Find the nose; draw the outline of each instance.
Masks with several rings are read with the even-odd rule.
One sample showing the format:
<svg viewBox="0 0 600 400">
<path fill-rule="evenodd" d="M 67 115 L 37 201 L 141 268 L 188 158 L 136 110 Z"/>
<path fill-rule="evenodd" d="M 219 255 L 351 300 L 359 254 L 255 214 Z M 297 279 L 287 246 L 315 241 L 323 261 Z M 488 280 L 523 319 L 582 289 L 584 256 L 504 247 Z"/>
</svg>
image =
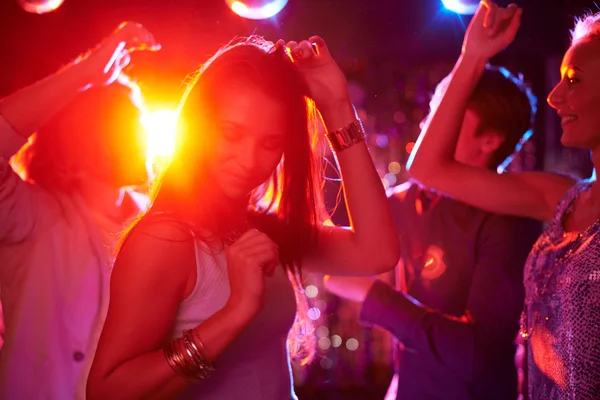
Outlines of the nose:
<svg viewBox="0 0 600 400">
<path fill-rule="evenodd" d="M 564 85 L 562 79 L 551 91 L 547 98 L 547 102 L 551 107 L 555 109 L 559 109 L 564 102 Z"/>
<path fill-rule="evenodd" d="M 260 163 L 260 148 L 259 144 L 255 143 L 248 143 L 248 142 L 238 150 L 237 156 L 238 164 L 243 168 L 246 173 L 252 174 L 256 170 Z"/>
</svg>

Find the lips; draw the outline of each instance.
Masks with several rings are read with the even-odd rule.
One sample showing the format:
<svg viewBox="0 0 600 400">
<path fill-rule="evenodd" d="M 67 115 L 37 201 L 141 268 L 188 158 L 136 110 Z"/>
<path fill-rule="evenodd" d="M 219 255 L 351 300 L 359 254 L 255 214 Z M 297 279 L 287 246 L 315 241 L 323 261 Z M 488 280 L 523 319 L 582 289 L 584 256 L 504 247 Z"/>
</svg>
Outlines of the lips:
<svg viewBox="0 0 600 400">
<path fill-rule="evenodd" d="M 569 114 L 559 114 L 559 116 L 561 120 L 561 125 L 566 125 L 575 121 L 578 119 L 577 116 Z"/>
</svg>

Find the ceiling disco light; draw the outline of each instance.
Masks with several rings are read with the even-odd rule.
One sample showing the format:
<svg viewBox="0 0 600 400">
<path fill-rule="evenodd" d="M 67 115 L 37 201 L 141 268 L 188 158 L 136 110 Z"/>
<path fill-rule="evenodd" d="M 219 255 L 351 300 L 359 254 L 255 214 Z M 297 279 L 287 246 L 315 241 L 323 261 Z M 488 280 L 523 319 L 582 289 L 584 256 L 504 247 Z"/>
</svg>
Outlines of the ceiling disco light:
<svg viewBox="0 0 600 400">
<path fill-rule="evenodd" d="M 452 12 L 465 15 L 470 15 L 474 14 L 477 9 L 479 5 L 480 1 L 476 0 L 442 0 L 444 7 L 448 10 Z"/>
<path fill-rule="evenodd" d="M 288 2 L 288 0 L 225 0 L 230 9 L 239 16 L 250 19 L 258 20 L 271 18 L 280 12 Z"/>
<path fill-rule="evenodd" d="M 64 0 L 18 0 L 18 4 L 22 7 L 21 8 L 30 13 L 40 14 L 44 14 L 55 10 L 59 8 L 63 4 Z"/>
</svg>

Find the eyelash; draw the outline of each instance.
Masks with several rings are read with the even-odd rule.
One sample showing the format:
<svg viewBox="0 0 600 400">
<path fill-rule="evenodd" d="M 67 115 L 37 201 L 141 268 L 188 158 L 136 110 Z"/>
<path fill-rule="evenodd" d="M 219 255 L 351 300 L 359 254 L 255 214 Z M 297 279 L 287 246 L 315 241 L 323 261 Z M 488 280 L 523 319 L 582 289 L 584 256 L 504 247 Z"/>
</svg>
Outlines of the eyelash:
<svg viewBox="0 0 600 400">
<path fill-rule="evenodd" d="M 270 150 L 278 150 L 281 146 L 281 144 L 279 143 L 264 143 L 263 146 L 265 149 Z"/>
</svg>

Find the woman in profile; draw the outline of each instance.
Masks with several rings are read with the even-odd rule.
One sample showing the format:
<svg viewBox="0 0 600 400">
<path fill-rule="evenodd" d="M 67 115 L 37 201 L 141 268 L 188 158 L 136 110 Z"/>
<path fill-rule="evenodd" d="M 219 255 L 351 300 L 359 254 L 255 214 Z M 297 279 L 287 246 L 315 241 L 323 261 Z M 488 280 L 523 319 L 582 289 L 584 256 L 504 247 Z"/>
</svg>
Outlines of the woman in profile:
<svg viewBox="0 0 600 400">
<path fill-rule="evenodd" d="M 308 41 L 272 44 L 255 36 L 223 48 L 200 69 L 188 87 L 181 104 L 178 147 L 172 161 L 157 185 L 151 208 L 124 237 L 112 274 L 110 307 L 88 383 L 88 399 L 150 398 L 231 399 L 295 399 L 290 371 L 289 354 L 309 360 L 311 353 L 310 337 L 300 283 L 302 270 L 326 274 L 374 275 L 394 268 L 399 256 L 397 236 L 382 185 L 364 140 L 364 131 L 349 100 L 344 77 L 321 38 L 315 37 Z M 314 104 L 321 115 L 340 166 L 352 227 L 348 229 L 323 224 L 320 185 L 311 143 L 310 126 L 315 116 Z"/>
<path fill-rule="evenodd" d="M 530 217 L 549 223 L 530 253 L 524 275 L 526 294 L 521 333 L 527 340 L 528 389 L 530 400 L 597 399 L 600 392 L 600 213 L 600 194 L 596 178 L 578 181 L 568 177 L 546 172 L 522 172 L 498 174 L 456 162 L 453 158 L 465 106 L 489 59 L 511 43 L 519 27 L 522 10 L 515 5 L 504 8 L 483 0 L 466 33 L 461 56 L 455 67 L 447 91 L 428 124 L 410 170 L 415 178 L 466 203 L 498 213 Z M 596 170 L 600 164 L 600 12 L 579 18 L 572 32 L 571 45 L 564 55 L 561 67 L 561 78 L 548 97 L 548 104 L 558 112 L 563 130 L 561 141 L 565 146 L 589 149 Z M 515 123 L 507 119 L 506 124 Z"/>
</svg>

